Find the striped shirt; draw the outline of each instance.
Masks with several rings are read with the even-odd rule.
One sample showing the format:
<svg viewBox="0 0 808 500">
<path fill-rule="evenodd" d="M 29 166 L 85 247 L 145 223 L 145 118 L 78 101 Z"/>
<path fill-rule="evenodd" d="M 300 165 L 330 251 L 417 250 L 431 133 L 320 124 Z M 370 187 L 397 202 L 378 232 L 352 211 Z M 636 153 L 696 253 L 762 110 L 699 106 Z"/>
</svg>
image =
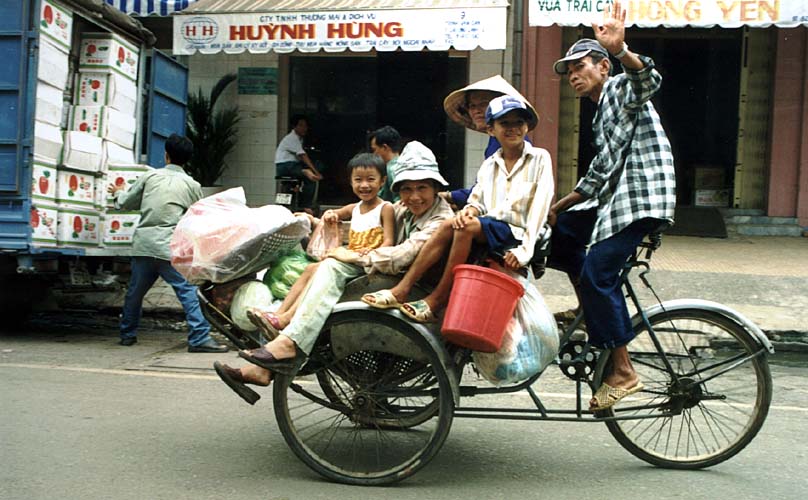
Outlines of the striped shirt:
<svg viewBox="0 0 808 500">
<path fill-rule="evenodd" d="M 552 163 L 549 153 L 545 150 L 525 143 L 521 157 L 514 165 L 511 171 L 507 172 L 501 149 L 484 161 L 479 170 L 476 183 L 468 200 L 468 206 L 476 208 L 481 216 L 486 216 L 507 223 L 514 237 L 522 243 L 511 251 L 522 266 L 527 265 L 532 258 L 536 240 L 546 221 L 554 192 L 554 184 L 552 176 Z"/>
<path fill-rule="evenodd" d="M 598 206 L 598 217 L 591 238 L 590 245 L 611 237 L 636 220 L 648 217 L 661 219 L 672 223 L 676 199 L 674 163 L 670 145 L 658 115 L 650 100 L 661 88 L 661 76 L 654 68 L 653 59 L 639 55 L 645 66 L 640 70 L 624 69 L 624 73 L 607 79 L 602 90 L 593 124 L 595 143 L 598 152 L 592 161 L 586 174 L 578 183 L 574 190 L 588 199 L 572 208 L 577 211 Z"/>
</svg>

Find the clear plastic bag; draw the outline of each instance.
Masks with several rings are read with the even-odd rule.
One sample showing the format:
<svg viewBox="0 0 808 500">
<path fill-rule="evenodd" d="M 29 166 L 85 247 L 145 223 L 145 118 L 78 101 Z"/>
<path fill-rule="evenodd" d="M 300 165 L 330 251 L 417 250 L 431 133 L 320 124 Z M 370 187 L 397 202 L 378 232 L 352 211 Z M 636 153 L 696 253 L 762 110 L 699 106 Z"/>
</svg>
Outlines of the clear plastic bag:
<svg viewBox="0 0 808 500">
<path fill-rule="evenodd" d="M 240 286 L 235 293 L 230 308 L 230 316 L 234 323 L 241 329 L 247 331 L 254 331 L 258 328 L 250 322 L 246 313 L 249 308 L 269 309 L 273 301 L 273 296 L 268 286 L 262 282 L 257 281 L 250 281 Z"/>
<path fill-rule="evenodd" d="M 321 220 L 314 228 L 308 244 L 306 250 L 307 255 L 315 260 L 319 261 L 326 257 L 329 251 L 341 245 L 341 229 L 339 223 L 327 223 Z"/>
<path fill-rule="evenodd" d="M 539 291 L 531 281 L 497 266 L 496 268 L 523 283 L 526 292 L 517 304 L 513 317 L 507 327 L 501 348 L 495 353 L 473 352 L 473 362 L 482 376 L 495 385 L 518 382 L 526 379 L 544 369 L 557 355 L 559 347 L 559 336 L 557 323 Z"/>
<path fill-rule="evenodd" d="M 310 223 L 306 217 L 296 217 L 284 206 L 270 205 L 254 208 L 247 207 L 243 188 L 238 187 L 200 200 L 192 205 L 176 226 L 170 245 L 172 265 L 192 284 L 200 284 L 206 282 L 223 283 L 267 267 L 274 260 L 300 246 L 300 242 L 310 231 Z"/>
</svg>

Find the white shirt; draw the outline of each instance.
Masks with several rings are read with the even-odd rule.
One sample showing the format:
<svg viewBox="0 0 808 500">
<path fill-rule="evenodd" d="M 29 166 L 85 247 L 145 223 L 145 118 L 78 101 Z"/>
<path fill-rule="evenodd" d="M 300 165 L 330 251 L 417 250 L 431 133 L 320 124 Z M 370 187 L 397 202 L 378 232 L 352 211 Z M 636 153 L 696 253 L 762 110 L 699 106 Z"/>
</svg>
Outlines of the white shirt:
<svg viewBox="0 0 808 500">
<path fill-rule="evenodd" d="M 548 151 L 525 143 L 521 158 L 517 160 L 510 172 L 506 170 L 501 148 L 495 153 L 484 161 L 479 170 L 476 183 L 468 199 L 468 205 L 477 209 L 480 215 L 508 223 L 514 238 L 521 240 L 521 245 L 511 250 L 521 265 L 527 265 L 533 255 L 535 243 L 546 221 L 554 192 L 551 158 Z"/>
<path fill-rule="evenodd" d="M 297 156 L 305 154 L 303 147 L 303 138 L 297 134 L 293 129 L 281 140 L 277 148 L 275 156 L 275 163 L 294 162 L 298 162 L 302 160 Z"/>
</svg>

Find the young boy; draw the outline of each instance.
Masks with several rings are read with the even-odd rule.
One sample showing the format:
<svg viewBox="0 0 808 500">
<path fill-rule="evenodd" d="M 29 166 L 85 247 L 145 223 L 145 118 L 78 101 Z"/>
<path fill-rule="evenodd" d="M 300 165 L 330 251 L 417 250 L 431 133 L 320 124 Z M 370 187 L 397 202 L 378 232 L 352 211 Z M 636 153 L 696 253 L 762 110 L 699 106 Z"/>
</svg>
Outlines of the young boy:
<svg viewBox="0 0 808 500">
<path fill-rule="evenodd" d="M 545 223 L 553 194 L 552 165 L 548 151 L 528 145 L 524 139 L 527 132 L 535 127 L 538 120 L 531 108 L 522 99 L 505 95 L 492 100 L 486 111 L 487 132 L 499 141 L 502 147 L 482 164 L 467 205 L 450 220 L 445 222 L 423 247 L 415 261 L 400 283 L 391 289 L 364 295 L 362 300 L 372 306 L 382 308 L 398 307 L 406 315 L 417 322 L 430 322 L 436 319 L 435 312 L 446 305 L 451 288 L 453 267 L 467 261 L 473 241 L 484 244 L 492 251 L 505 253 L 505 267 L 515 270 L 526 265 L 532 259 L 534 246 L 540 230 Z M 448 261 L 438 285 L 426 298 L 414 302 L 405 302 L 413 286 L 430 267 L 439 261 L 449 247 Z"/>
<path fill-rule="evenodd" d="M 349 161 L 347 169 L 351 177 L 351 186 L 354 193 L 361 201 L 347 205 L 335 210 L 327 210 L 323 215 L 321 223 L 336 224 L 343 220 L 351 220 L 348 248 L 362 256 L 377 248 L 393 246 L 395 237 L 395 218 L 393 205 L 379 197 L 379 192 L 385 182 L 386 174 L 386 165 L 380 156 L 369 153 L 359 153 Z M 293 285 L 278 311 L 271 313 L 253 307 L 247 311 L 247 317 L 271 339 L 288 325 L 296 312 L 304 292 L 319 263 L 314 263 L 307 266 L 304 272 Z"/>
</svg>

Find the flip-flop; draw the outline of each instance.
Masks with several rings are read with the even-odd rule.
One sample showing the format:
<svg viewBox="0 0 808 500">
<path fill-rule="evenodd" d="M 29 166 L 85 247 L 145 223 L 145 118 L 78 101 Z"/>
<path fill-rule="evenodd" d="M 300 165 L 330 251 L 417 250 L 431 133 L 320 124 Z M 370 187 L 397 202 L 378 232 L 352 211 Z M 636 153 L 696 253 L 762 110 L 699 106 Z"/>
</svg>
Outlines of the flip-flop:
<svg viewBox="0 0 808 500">
<path fill-rule="evenodd" d="M 429 323 L 436 322 L 437 318 L 426 301 L 422 300 L 404 303 L 398 308 L 402 313 L 414 321 L 421 323 Z"/>
<path fill-rule="evenodd" d="M 296 356 L 292 358 L 280 359 L 275 358 L 275 356 L 263 346 L 251 351 L 243 350 L 239 351 L 238 355 L 249 362 L 256 365 L 278 374 L 290 376 L 294 376 L 297 372 L 305 363 L 306 359 L 306 355 L 296 346 Z"/>
<path fill-rule="evenodd" d="M 638 381 L 634 386 L 628 389 L 624 389 L 619 387 L 613 387 L 605 383 L 604 382 L 595 393 L 593 399 L 597 401 L 597 405 L 593 407 L 590 407 L 590 411 L 602 411 L 610 408 L 627 396 L 634 394 L 642 390 L 644 387 L 641 381 Z"/>
<path fill-rule="evenodd" d="M 577 309 L 570 309 L 563 311 L 553 313 L 554 319 L 558 322 L 568 323 L 573 321 L 577 316 Z"/>
<path fill-rule="evenodd" d="M 255 308 L 250 308 L 245 312 L 250 322 L 263 332 L 269 341 L 274 340 L 279 335 L 281 330 L 279 320 L 274 314 L 262 311 Z"/>
<path fill-rule="evenodd" d="M 249 404 L 254 405 L 261 397 L 258 393 L 245 385 L 246 381 L 243 377 L 240 370 L 231 367 L 216 361 L 213 366 L 217 374 L 222 381 L 239 396 Z"/>
<path fill-rule="evenodd" d="M 366 294 L 362 296 L 361 300 L 372 307 L 382 309 L 392 309 L 401 307 L 401 305 L 389 289 Z"/>
</svg>

